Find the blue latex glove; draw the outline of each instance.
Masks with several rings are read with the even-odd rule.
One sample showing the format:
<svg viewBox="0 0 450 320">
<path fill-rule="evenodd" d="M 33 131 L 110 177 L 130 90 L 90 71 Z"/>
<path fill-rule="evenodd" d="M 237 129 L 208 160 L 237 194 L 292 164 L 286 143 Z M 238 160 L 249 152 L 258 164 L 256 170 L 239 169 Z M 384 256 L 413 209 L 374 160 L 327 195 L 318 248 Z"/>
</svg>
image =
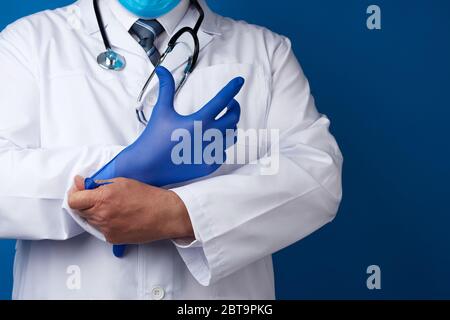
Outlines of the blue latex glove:
<svg viewBox="0 0 450 320">
<path fill-rule="evenodd" d="M 214 163 L 210 164 L 203 163 L 199 164 L 175 164 L 172 160 L 172 149 L 180 142 L 171 140 L 172 133 L 178 129 L 185 129 L 190 132 L 192 138 L 194 134 L 194 122 L 202 121 L 203 132 L 209 129 L 216 129 L 221 131 L 224 139 L 222 152 L 225 161 L 225 151 L 229 146 L 225 141 L 227 129 L 236 130 L 240 115 L 240 106 L 234 98 L 239 92 L 244 83 L 244 79 L 239 77 L 234 79 L 225 86 L 213 99 L 197 112 L 188 116 L 183 116 L 177 113 L 174 108 L 175 84 L 171 73 L 163 67 L 158 67 L 156 73 L 159 79 L 160 87 L 159 96 L 148 125 L 139 138 L 131 145 L 125 149 L 93 176 L 85 181 L 86 190 L 98 188 L 97 180 L 107 180 L 119 177 L 129 178 L 158 187 L 194 179 L 209 175 L 218 169 L 221 164 Z M 115 245 L 114 250 L 115 256 L 122 256 L 124 247 Z M 217 116 L 227 107 L 227 112 L 217 120 Z M 192 159 L 194 154 L 194 143 L 191 143 L 192 147 L 191 151 Z M 202 144 L 202 150 L 210 143 Z"/>
<path fill-rule="evenodd" d="M 175 164 L 172 160 L 172 151 L 175 145 L 179 144 L 179 141 L 171 141 L 172 133 L 178 129 L 186 129 L 193 138 L 194 134 L 194 121 L 202 122 L 203 132 L 209 129 L 219 129 L 225 138 L 227 129 L 236 130 L 240 115 L 240 106 L 234 98 L 239 92 L 244 83 L 244 79 L 239 77 L 234 79 L 225 86 L 213 99 L 197 112 L 188 116 L 183 116 L 177 113 L 174 108 L 175 84 L 171 73 L 163 67 L 158 67 L 156 71 L 160 84 L 159 96 L 150 120 L 146 128 L 138 139 L 119 154 L 93 176 L 85 180 L 86 189 L 91 189 L 97 187 L 95 180 L 106 180 L 119 177 L 130 178 L 148 184 L 159 187 L 206 176 L 217 170 L 221 164 Z M 222 152 L 225 160 L 225 150 L 229 147 L 224 140 Z M 227 112 L 216 121 L 217 116 L 227 107 Z M 191 143 L 191 154 L 193 159 L 194 151 L 194 143 Z M 210 142 L 205 142 L 202 147 L 203 150 Z"/>
</svg>

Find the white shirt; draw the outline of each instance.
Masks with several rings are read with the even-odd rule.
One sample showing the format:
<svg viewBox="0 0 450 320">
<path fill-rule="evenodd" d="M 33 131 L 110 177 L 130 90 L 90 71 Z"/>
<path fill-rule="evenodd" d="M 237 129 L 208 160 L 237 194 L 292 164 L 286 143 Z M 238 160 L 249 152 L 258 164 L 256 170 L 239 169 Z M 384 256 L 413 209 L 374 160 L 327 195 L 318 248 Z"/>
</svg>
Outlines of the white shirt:
<svg viewBox="0 0 450 320">
<path fill-rule="evenodd" d="M 83 221 L 67 205 L 67 193 L 76 175 L 90 176 L 137 138 L 142 131 L 135 114 L 136 99 L 149 74 L 154 68 L 142 48 L 128 33 L 130 20 L 118 18 L 116 10 L 103 0 L 99 3 L 113 49 L 127 58 L 127 67 L 121 72 L 106 71 L 97 65 L 96 56 L 104 50 L 91 0 L 79 0 L 72 6 L 46 11 L 18 20 L 0 33 L 0 58 L 2 65 L 0 76 L 0 229 L 0 237 L 18 239 L 14 272 L 14 299 L 270 299 L 275 297 L 271 254 L 305 237 L 333 219 L 340 203 L 342 155 L 329 129 L 329 120 L 317 111 L 307 80 L 291 49 L 290 40 L 264 28 L 222 17 L 211 12 L 204 1 L 200 2 L 205 11 L 205 19 L 199 32 L 201 52 L 198 65 L 177 97 L 175 108 L 180 114 L 189 114 L 204 106 L 232 77 L 241 76 L 247 80 L 237 98 L 242 110 L 239 129 L 277 129 L 280 134 L 279 152 L 249 159 L 243 164 L 225 165 L 213 175 L 172 188 L 186 204 L 197 238 L 196 242 L 182 246 L 171 241 L 160 241 L 143 245 L 130 245 L 124 258 L 116 259 L 101 234 Z M 190 53 L 186 46 L 178 46 L 165 61 L 165 66 L 177 77 Z M 174 29 L 166 24 L 167 32 L 195 24 L 198 15 L 191 7 Z M 260 175 L 264 165 L 257 161 L 278 160 L 278 171 L 272 175 Z M 241 148 L 247 144 L 241 135 L 236 146 L 228 151 L 229 158 L 235 154 L 242 155 Z M 156 89 L 156 82 L 150 85 L 149 100 Z"/>
</svg>

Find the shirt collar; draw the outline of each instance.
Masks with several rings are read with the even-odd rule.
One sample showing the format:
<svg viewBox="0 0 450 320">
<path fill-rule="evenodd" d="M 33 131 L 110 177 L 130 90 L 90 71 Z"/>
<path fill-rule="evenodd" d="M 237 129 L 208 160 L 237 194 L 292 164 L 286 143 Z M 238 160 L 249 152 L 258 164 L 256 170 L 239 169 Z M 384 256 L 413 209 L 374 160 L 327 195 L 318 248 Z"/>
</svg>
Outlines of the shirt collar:
<svg viewBox="0 0 450 320">
<path fill-rule="evenodd" d="M 189 7 L 189 0 L 181 0 L 179 4 L 173 9 L 168 13 L 156 19 L 163 27 L 166 32 L 171 36 L 174 34 L 177 27 L 180 22 L 185 15 Z M 117 0 L 107 0 L 109 5 L 110 9 L 118 21 L 123 25 L 126 30 L 130 30 L 134 23 L 140 19 L 140 18 L 124 8 Z"/>
<path fill-rule="evenodd" d="M 98 22 L 95 15 L 92 0 L 79 0 L 74 4 L 79 11 L 79 15 L 83 28 L 88 34 L 93 35 L 99 32 Z M 135 18 L 125 21 L 125 19 L 122 25 L 112 12 L 112 9 L 107 5 L 109 1 L 114 2 L 118 5 L 117 9 L 124 10 L 126 15 L 132 15 L 115 0 L 100 0 L 99 3 L 106 30 L 108 28 L 108 24 L 112 22 L 111 19 L 115 20 L 126 28 L 127 32 L 138 18 L 136 16 Z M 221 34 L 219 24 L 220 17 L 210 10 L 205 0 L 199 0 L 199 2 L 205 12 L 205 19 L 200 28 L 204 32 L 208 34 L 219 35 Z M 188 14 L 185 14 L 177 24 L 183 23 L 183 22 Z M 70 10 L 66 10 L 67 20 L 72 11 Z M 173 33 L 181 27 L 177 25 L 172 31 Z M 182 2 L 189 3 L 189 0 L 182 0 Z M 130 26 L 127 29 L 126 26 Z M 171 12 L 168 15 L 170 16 Z"/>
</svg>

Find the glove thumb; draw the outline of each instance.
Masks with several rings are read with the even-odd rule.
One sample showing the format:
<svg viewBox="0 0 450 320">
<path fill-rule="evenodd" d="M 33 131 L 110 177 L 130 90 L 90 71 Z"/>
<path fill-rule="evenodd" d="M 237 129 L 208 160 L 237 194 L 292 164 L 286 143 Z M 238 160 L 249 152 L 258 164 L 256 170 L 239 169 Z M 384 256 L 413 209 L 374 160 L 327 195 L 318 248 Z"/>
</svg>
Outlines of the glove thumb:
<svg viewBox="0 0 450 320">
<path fill-rule="evenodd" d="M 173 77 L 171 73 L 165 68 L 159 65 L 156 69 L 156 73 L 158 77 L 159 81 L 159 93 L 157 105 L 160 105 L 165 108 L 169 107 L 172 109 L 174 108 L 175 86 L 175 82 Z"/>
</svg>

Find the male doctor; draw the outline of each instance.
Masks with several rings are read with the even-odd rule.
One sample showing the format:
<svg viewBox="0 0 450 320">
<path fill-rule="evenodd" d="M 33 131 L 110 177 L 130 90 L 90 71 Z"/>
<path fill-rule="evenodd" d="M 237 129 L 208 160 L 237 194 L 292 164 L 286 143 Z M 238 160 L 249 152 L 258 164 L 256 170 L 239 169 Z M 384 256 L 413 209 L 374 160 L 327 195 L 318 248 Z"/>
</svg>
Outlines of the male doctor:
<svg viewBox="0 0 450 320">
<path fill-rule="evenodd" d="M 198 34 L 200 42 L 199 64 L 178 95 L 174 96 L 174 80 L 180 77 L 189 54 L 188 45 L 177 46 L 158 71 L 158 80 L 151 84 L 146 100 L 155 108 L 146 111 L 150 122 L 146 128 L 136 120 L 136 98 L 154 67 L 157 55 L 165 49 L 170 37 L 184 26 L 194 26 L 198 15 L 189 0 L 100 0 L 99 4 L 107 32 L 114 50 L 126 58 L 126 67 L 120 72 L 101 69 L 95 59 L 104 48 L 92 0 L 79 0 L 71 6 L 26 17 L 7 27 L 0 35 L 0 58 L 3 67 L 0 76 L 0 238 L 18 238 L 14 271 L 14 299 L 273 299 L 275 295 L 271 254 L 305 237 L 333 219 L 340 203 L 342 155 L 329 130 L 329 120 L 316 110 L 307 80 L 292 51 L 289 40 L 264 28 L 222 17 L 211 12 L 204 1 L 199 1 L 206 15 Z M 163 188 L 149 182 L 164 170 L 165 163 L 153 162 L 146 173 L 148 180 L 126 174 L 141 163 L 129 149 L 139 141 L 144 164 L 161 155 L 167 149 L 157 138 L 140 140 L 148 129 L 167 127 L 160 123 L 174 125 L 166 110 L 187 117 L 193 114 L 214 116 L 214 121 L 221 121 L 216 113 L 226 107 L 227 130 L 239 128 L 240 132 L 262 131 L 279 132 L 275 151 L 250 155 L 244 163 L 228 163 L 230 159 L 248 146 L 248 137 L 237 136 L 237 143 L 227 151 L 227 164 L 181 179 L 170 177 L 178 184 Z M 91 177 L 115 161 L 115 174 L 100 176 L 108 183 L 94 190 L 85 190 L 85 177 Z M 150 42 L 140 36 L 138 29 L 143 24 L 157 29 Z M 125 255 L 119 259 L 111 253 L 112 244 L 129 244 Z M 277 163 L 276 170 L 264 174 L 267 163 Z"/>
</svg>

